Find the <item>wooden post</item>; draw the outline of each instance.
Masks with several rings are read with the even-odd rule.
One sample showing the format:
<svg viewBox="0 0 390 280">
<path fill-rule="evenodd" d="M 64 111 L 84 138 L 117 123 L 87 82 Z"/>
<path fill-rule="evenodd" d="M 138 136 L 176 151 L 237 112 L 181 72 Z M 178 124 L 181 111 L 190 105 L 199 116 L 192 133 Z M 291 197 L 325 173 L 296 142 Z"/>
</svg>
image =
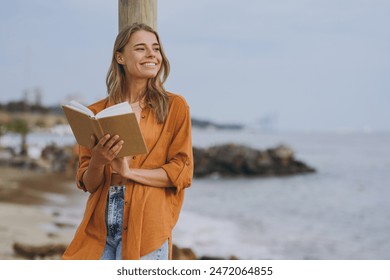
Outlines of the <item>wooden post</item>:
<svg viewBox="0 0 390 280">
<path fill-rule="evenodd" d="M 157 0 L 118 0 L 118 6 L 119 32 L 126 26 L 132 24 L 136 22 L 144 23 L 150 26 L 157 31 Z"/>
</svg>

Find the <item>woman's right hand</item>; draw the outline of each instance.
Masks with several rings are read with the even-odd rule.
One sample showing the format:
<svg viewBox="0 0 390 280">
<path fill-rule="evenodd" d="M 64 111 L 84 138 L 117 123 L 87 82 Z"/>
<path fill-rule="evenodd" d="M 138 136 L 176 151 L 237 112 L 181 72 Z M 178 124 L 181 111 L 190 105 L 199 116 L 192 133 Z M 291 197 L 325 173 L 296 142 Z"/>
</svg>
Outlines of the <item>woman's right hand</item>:
<svg viewBox="0 0 390 280">
<path fill-rule="evenodd" d="M 90 143 L 91 153 L 91 160 L 90 164 L 94 164 L 96 166 L 103 166 L 109 163 L 114 159 L 115 159 L 118 154 L 122 148 L 123 144 L 123 140 L 118 141 L 120 137 L 117 135 L 111 136 L 107 134 L 101 138 L 96 143 L 96 139 L 92 134 Z"/>
</svg>

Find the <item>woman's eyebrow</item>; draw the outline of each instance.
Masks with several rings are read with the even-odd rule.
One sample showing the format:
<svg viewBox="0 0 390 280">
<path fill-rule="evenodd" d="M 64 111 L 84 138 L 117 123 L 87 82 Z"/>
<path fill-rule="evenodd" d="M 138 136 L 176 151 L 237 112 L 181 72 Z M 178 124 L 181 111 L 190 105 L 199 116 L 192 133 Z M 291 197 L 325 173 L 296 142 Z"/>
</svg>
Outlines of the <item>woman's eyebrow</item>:
<svg viewBox="0 0 390 280">
<path fill-rule="evenodd" d="M 145 46 L 148 44 L 144 43 L 139 43 L 134 45 L 132 46 L 134 47 L 141 46 Z M 159 46 L 159 43 L 153 43 L 152 46 Z"/>
</svg>

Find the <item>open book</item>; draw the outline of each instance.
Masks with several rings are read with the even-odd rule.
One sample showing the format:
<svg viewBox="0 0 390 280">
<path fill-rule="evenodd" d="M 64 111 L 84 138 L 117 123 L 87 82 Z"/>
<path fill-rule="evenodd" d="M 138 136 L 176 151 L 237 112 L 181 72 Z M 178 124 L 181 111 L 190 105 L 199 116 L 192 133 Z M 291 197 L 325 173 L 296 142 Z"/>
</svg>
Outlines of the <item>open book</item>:
<svg viewBox="0 0 390 280">
<path fill-rule="evenodd" d="M 119 135 L 120 139 L 124 141 L 121 151 L 118 153 L 117 157 L 121 157 L 147 153 L 147 148 L 134 112 L 128 102 L 123 102 L 104 109 L 95 115 L 89 108 L 73 100 L 66 105 L 61 105 L 64 111 L 77 142 L 82 146 L 89 147 L 91 134 L 93 135 L 98 139 L 107 134 L 113 135 Z"/>
</svg>

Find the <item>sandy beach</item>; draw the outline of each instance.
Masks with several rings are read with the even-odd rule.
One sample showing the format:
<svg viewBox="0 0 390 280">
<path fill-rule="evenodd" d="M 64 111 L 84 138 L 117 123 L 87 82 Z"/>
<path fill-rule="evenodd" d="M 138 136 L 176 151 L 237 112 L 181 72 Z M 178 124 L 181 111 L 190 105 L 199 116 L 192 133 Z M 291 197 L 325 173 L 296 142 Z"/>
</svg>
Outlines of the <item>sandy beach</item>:
<svg viewBox="0 0 390 280">
<path fill-rule="evenodd" d="M 0 259 L 4 260 L 9 259 L 23 259 L 24 257 L 15 253 L 13 247 L 15 243 L 24 244 L 30 246 L 55 245 L 60 244 L 66 246 L 73 236 L 75 229 L 75 224 L 64 222 L 64 213 L 68 208 L 60 205 L 67 205 L 71 206 L 70 200 L 76 203 L 73 199 L 78 196 L 82 199 L 84 193 L 72 187 L 73 180 L 72 176 L 54 173 L 50 173 L 36 172 L 29 170 L 7 167 L 0 167 Z M 51 258 L 58 258 L 58 256 L 54 256 Z"/>
</svg>

